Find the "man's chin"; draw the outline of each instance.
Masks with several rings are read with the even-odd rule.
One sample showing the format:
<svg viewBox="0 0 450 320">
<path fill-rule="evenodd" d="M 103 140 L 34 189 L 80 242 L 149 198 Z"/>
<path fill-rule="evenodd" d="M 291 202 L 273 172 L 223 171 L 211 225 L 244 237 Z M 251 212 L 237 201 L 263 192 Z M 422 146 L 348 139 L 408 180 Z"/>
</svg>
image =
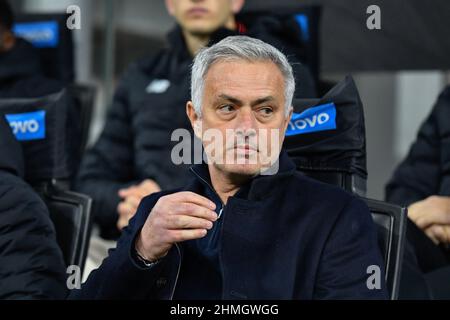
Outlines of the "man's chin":
<svg viewBox="0 0 450 320">
<path fill-rule="evenodd" d="M 241 176 L 246 176 L 251 177 L 260 174 L 261 166 L 258 164 L 228 164 L 226 165 L 222 165 L 220 169 L 225 172 L 232 175 Z"/>
<path fill-rule="evenodd" d="M 213 33 L 218 29 L 216 26 L 209 25 L 205 23 L 198 22 L 198 23 L 193 22 L 189 24 L 186 29 L 188 30 L 190 34 L 197 36 L 203 37 L 205 36 L 209 36 Z"/>
</svg>

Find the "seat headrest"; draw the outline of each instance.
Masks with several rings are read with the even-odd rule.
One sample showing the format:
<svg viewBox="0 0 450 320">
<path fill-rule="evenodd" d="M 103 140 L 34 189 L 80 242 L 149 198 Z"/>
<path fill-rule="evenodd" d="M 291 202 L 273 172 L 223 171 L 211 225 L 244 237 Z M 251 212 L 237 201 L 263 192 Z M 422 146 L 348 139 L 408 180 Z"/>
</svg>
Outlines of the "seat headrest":
<svg viewBox="0 0 450 320">
<path fill-rule="evenodd" d="M 366 157 L 366 144 L 363 106 L 357 89 L 352 77 L 348 76 L 336 85 L 320 99 L 298 99 L 293 101 L 294 113 L 288 126 L 284 143 L 284 147 L 297 166 L 298 170 L 340 171 L 359 174 L 362 178 L 367 178 Z"/>
<path fill-rule="evenodd" d="M 13 31 L 17 37 L 23 38 L 30 42 L 34 47 L 38 48 L 44 73 L 49 78 L 56 79 L 70 85 L 75 79 L 74 70 L 74 60 L 72 31 L 66 25 L 69 15 L 64 13 L 51 13 L 47 14 L 41 13 L 30 13 L 28 14 L 21 14 L 16 16 L 16 21 L 13 27 Z"/>
<path fill-rule="evenodd" d="M 72 176 L 76 158 L 74 154 L 78 141 L 76 116 L 73 111 L 73 101 L 66 89 L 58 93 L 38 98 L 28 99 L 0 99 L 0 114 L 4 115 L 16 139 L 21 143 L 25 161 L 25 180 L 32 184 L 57 179 L 68 179 Z"/>
<path fill-rule="evenodd" d="M 0 171 L 7 171 L 15 175 L 23 178 L 24 174 L 24 161 L 21 146 L 19 142 L 15 139 L 5 118 L 0 115 Z"/>
</svg>

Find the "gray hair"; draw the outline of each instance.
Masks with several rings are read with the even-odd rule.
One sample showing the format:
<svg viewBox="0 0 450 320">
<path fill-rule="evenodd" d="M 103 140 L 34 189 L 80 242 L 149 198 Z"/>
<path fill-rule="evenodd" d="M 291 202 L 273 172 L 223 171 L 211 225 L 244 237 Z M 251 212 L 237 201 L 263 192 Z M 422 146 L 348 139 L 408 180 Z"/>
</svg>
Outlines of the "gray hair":
<svg viewBox="0 0 450 320">
<path fill-rule="evenodd" d="M 194 59 L 191 76 L 191 98 L 197 115 L 201 116 L 202 101 L 204 90 L 204 83 L 205 77 L 210 67 L 216 62 L 223 61 L 246 60 L 251 62 L 256 61 L 270 61 L 276 64 L 280 70 L 285 80 L 285 112 L 288 116 L 291 107 L 295 88 L 295 80 L 293 74 L 292 68 L 284 54 L 274 47 L 260 40 L 245 36 L 230 36 L 210 47 L 201 49 Z"/>
</svg>

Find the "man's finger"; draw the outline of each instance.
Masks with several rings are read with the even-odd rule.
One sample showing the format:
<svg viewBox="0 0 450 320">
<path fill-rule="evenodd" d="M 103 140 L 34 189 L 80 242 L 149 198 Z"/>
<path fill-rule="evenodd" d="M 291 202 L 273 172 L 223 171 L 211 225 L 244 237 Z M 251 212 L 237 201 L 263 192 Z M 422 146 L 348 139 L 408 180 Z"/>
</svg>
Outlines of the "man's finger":
<svg viewBox="0 0 450 320">
<path fill-rule="evenodd" d="M 140 185 L 140 189 L 147 193 L 148 194 L 161 191 L 161 189 L 160 187 L 155 181 L 147 179 L 148 180 L 144 180 Z"/>
<path fill-rule="evenodd" d="M 424 230 L 425 234 L 432 240 L 435 245 L 438 245 L 439 244 L 439 240 L 435 237 L 434 232 L 434 230 L 430 228 L 428 228 Z"/>
<path fill-rule="evenodd" d="M 120 202 L 118 206 L 118 212 L 120 216 L 126 216 L 134 214 L 136 210 L 136 208 L 125 202 Z"/>
<path fill-rule="evenodd" d="M 441 210 L 433 210 L 417 218 L 415 222 L 419 228 L 424 229 L 434 224 L 446 225 L 450 224 L 450 212 L 446 212 Z"/>
<path fill-rule="evenodd" d="M 169 235 L 169 240 L 171 243 L 175 243 L 180 242 L 191 240 L 202 238 L 207 235 L 207 230 L 205 229 L 187 229 L 185 230 L 170 230 L 168 231 Z"/>
<path fill-rule="evenodd" d="M 213 225 L 211 221 L 204 219 L 190 216 L 186 215 L 172 215 L 167 217 L 165 228 L 173 230 L 176 229 L 211 229 Z"/>
<path fill-rule="evenodd" d="M 185 202 L 178 205 L 175 210 L 175 213 L 179 215 L 186 215 L 205 219 L 213 222 L 217 220 L 218 216 L 216 212 L 208 208 L 193 203 L 187 202 Z"/>
<path fill-rule="evenodd" d="M 449 226 L 439 225 L 432 225 L 427 229 L 439 243 L 443 243 L 446 244 L 450 243 L 449 233 L 450 228 Z"/>
<path fill-rule="evenodd" d="M 130 195 L 133 195 L 136 191 L 135 192 L 136 187 L 135 186 L 131 186 L 131 187 L 123 189 L 121 189 L 118 191 L 118 195 L 122 198 L 124 198 Z"/>
<path fill-rule="evenodd" d="M 210 200 L 205 197 L 192 192 L 186 191 L 182 192 L 179 192 L 175 194 L 173 194 L 176 199 L 183 202 L 188 202 L 192 203 L 209 208 L 213 211 L 216 207 L 216 205 Z"/>
<path fill-rule="evenodd" d="M 120 231 L 121 230 L 127 226 L 129 221 L 129 219 L 127 219 L 122 216 L 121 216 L 118 221 L 117 223 L 117 227 Z"/>
<path fill-rule="evenodd" d="M 450 225 L 445 225 L 444 227 L 443 225 L 443 229 L 445 234 L 445 241 L 444 241 L 446 245 L 450 244 Z"/>
<path fill-rule="evenodd" d="M 131 187 L 127 189 L 123 189 L 119 190 L 119 193 L 118 193 L 121 198 L 131 197 L 142 198 L 153 193 L 161 191 L 161 189 L 156 184 L 152 183 L 148 184 L 139 184 L 141 185 Z"/>
<path fill-rule="evenodd" d="M 424 209 L 423 200 L 412 204 L 408 207 L 408 216 L 412 221 L 416 223 L 417 219 L 425 213 L 423 212 L 429 211 Z"/>
<path fill-rule="evenodd" d="M 136 211 L 142 199 L 134 196 L 129 196 L 125 198 L 124 202 L 131 206 L 132 207 L 133 207 Z"/>
</svg>

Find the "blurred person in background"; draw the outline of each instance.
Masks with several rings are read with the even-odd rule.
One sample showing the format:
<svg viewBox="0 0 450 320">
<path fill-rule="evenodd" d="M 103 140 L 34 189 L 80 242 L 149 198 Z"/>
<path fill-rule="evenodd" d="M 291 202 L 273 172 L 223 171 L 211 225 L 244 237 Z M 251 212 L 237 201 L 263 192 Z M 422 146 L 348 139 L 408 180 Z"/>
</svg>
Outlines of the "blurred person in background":
<svg viewBox="0 0 450 320">
<path fill-rule="evenodd" d="M 55 230 L 47 208 L 43 201 L 33 189 L 24 180 L 24 162 L 22 150 L 20 143 L 16 141 L 4 116 L 0 113 L 0 300 L 5 299 L 64 299 L 67 293 L 65 265 L 61 251 L 57 243 Z"/>
<path fill-rule="evenodd" d="M 3 114 L 0 112 L 0 299 L 64 299 L 67 293 L 65 266 L 62 254 L 57 242 L 54 226 L 50 218 L 48 209 L 42 199 L 25 180 L 23 152 L 20 144 L 16 140 Z M 30 43 L 23 39 L 16 37 L 13 32 L 14 15 L 10 5 L 6 0 L 0 0 L 0 99 L 19 98 L 35 98 L 60 91 L 63 87 L 59 82 L 45 77 L 42 71 L 39 53 Z"/>
<path fill-rule="evenodd" d="M 418 263 L 423 273 L 428 274 L 437 271 L 435 280 L 430 278 L 433 283 L 445 291 L 445 298 L 450 298 L 450 252 L 449 248 L 450 242 L 450 86 L 447 86 L 440 95 L 431 112 L 420 128 L 416 140 L 412 145 L 406 158 L 396 169 L 386 188 L 386 201 L 408 207 L 408 220 L 407 237 L 413 248 L 417 257 Z M 439 272 L 443 272 L 447 268 L 446 275 L 438 275 Z"/>
<path fill-rule="evenodd" d="M 59 82 L 45 77 L 42 71 L 39 53 L 30 43 L 23 39 L 15 36 L 12 30 L 14 22 L 14 17 L 13 12 L 9 4 L 6 0 L 0 0 L 0 98 L 27 98 L 38 97 L 57 92 L 61 90 L 62 86 Z"/>
<path fill-rule="evenodd" d="M 145 196 L 161 190 L 182 186 L 189 179 L 188 166 L 173 164 L 171 158 L 171 151 L 176 142 L 171 142 L 171 135 L 174 130 L 180 128 L 191 129 L 184 112 L 184 104 L 189 98 L 189 68 L 196 53 L 203 47 L 213 44 L 230 35 L 245 34 L 256 37 L 263 36 L 273 39 L 280 33 L 278 28 L 275 36 L 270 36 L 274 23 L 258 24 L 255 30 L 238 22 L 236 16 L 244 4 L 244 0 L 165 0 L 168 13 L 176 20 L 177 26 L 167 35 L 168 47 L 155 55 L 132 64 L 124 74 L 117 88 L 105 122 L 105 126 L 98 140 L 85 156 L 80 169 L 77 182 L 78 190 L 93 197 L 95 222 L 100 226 L 101 236 L 108 239 L 114 239 L 135 213 L 140 200 Z M 308 69 L 300 63 L 294 63 L 294 71 L 300 87 L 296 92 L 296 97 L 315 97 L 315 88 L 312 77 Z M 275 43 L 282 50 L 296 45 L 291 43 Z"/>
</svg>

